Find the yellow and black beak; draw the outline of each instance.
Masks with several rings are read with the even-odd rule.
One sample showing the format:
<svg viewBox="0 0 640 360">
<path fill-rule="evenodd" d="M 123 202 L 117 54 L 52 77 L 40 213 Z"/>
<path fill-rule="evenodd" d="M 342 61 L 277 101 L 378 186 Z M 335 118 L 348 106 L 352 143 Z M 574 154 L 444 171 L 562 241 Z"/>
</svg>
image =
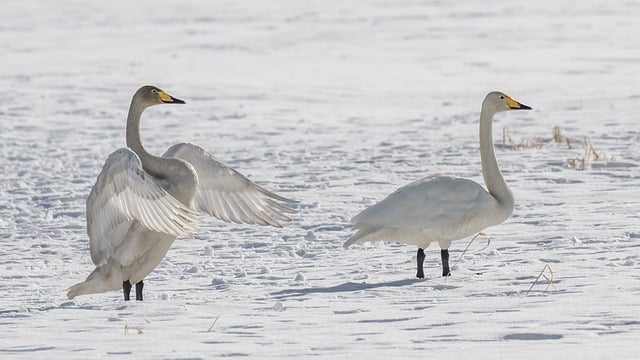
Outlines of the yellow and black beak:
<svg viewBox="0 0 640 360">
<path fill-rule="evenodd" d="M 532 108 L 526 105 L 520 103 L 507 96 L 505 96 L 505 99 L 507 104 L 510 109 L 517 110 L 531 110 Z"/>
<path fill-rule="evenodd" d="M 158 93 L 158 95 L 163 103 L 164 103 L 185 104 L 186 103 L 182 100 L 175 98 L 161 90 Z"/>
</svg>

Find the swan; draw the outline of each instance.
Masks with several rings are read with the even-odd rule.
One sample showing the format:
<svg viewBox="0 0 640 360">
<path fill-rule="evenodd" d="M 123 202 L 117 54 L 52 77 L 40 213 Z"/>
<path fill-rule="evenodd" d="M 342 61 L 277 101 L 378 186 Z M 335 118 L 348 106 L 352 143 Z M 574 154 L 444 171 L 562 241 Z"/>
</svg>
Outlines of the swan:
<svg viewBox="0 0 640 360">
<path fill-rule="evenodd" d="M 497 112 L 512 110 L 531 110 L 529 106 L 521 104 L 502 92 L 493 91 L 487 94 L 482 104 L 479 129 L 480 153 L 483 177 L 487 190 L 474 181 L 458 177 L 437 174 L 420 179 L 400 188 L 378 203 L 367 208 L 352 219 L 351 224 L 356 232 L 342 245 L 346 248 L 354 244 L 369 241 L 391 240 L 418 246 L 417 257 L 417 278 L 424 278 L 423 264 L 425 257 L 424 250 L 434 241 L 440 245 L 443 271 L 443 276 L 450 276 L 448 248 L 453 240 L 458 240 L 479 232 L 488 227 L 502 223 L 513 213 L 514 197 L 506 183 L 497 162 L 494 150 L 492 136 L 492 119 Z"/>
<path fill-rule="evenodd" d="M 287 205 L 293 201 L 277 195 L 253 183 L 244 176 L 226 165 L 198 146 L 187 143 L 174 144 L 160 157 L 150 154 L 142 145 L 139 131 L 141 114 L 148 107 L 160 104 L 185 104 L 182 100 L 173 97 L 157 87 L 148 85 L 140 88 L 133 96 L 129 110 L 126 126 L 126 148 L 119 149 L 109 155 L 89 195 L 86 205 L 87 227 L 91 258 L 96 268 L 84 281 L 70 287 L 67 294 L 69 300 L 79 295 L 97 293 L 122 289 L 125 301 L 129 301 L 132 284 L 136 286 L 136 300 L 143 300 L 143 280 L 163 259 L 176 237 L 193 235 L 197 230 L 197 213 L 203 212 L 227 222 L 266 225 L 281 227 L 280 222 L 292 220 L 286 215 L 296 212 Z"/>
</svg>

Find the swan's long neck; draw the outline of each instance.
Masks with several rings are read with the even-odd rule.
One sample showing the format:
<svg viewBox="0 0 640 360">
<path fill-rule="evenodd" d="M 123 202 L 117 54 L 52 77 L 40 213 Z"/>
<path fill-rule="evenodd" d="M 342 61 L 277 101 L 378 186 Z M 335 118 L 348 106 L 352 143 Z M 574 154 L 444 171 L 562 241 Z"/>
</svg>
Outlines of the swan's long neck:
<svg viewBox="0 0 640 360">
<path fill-rule="evenodd" d="M 493 143 L 492 134 L 492 121 L 494 112 L 487 110 L 483 107 L 480 118 L 480 127 L 479 131 L 480 149 L 483 177 L 488 190 L 496 199 L 502 205 L 512 207 L 514 202 L 513 196 L 504 179 L 496 159 Z"/>
<path fill-rule="evenodd" d="M 131 104 L 127 120 L 126 137 L 127 146 L 135 152 L 139 157 L 142 163 L 144 170 L 154 176 L 160 178 L 164 178 L 167 171 L 171 169 L 170 159 L 155 156 L 149 153 L 144 147 L 141 142 L 140 135 L 140 119 L 142 113 L 146 107 L 135 99 L 135 96 Z"/>
<path fill-rule="evenodd" d="M 191 206 L 191 202 L 196 190 L 197 183 L 197 179 L 192 167 L 180 160 L 173 158 L 158 157 L 151 154 L 145 149 L 141 142 L 140 135 L 140 121 L 141 115 L 146 106 L 137 101 L 134 95 L 130 108 L 127 121 L 126 134 L 126 138 L 127 146 L 131 149 L 139 156 L 144 170 L 148 173 L 157 178 L 167 180 L 159 183 L 167 191 L 178 200 L 187 206 Z"/>
</svg>

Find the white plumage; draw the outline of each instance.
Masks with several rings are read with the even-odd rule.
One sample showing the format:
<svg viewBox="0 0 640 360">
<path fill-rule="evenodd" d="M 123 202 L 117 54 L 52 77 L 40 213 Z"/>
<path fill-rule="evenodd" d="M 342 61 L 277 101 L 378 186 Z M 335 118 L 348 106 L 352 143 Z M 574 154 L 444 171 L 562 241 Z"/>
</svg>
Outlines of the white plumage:
<svg viewBox="0 0 640 360">
<path fill-rule="evenodd" d="M 162 157 L 173 157 L 181 159 L 191 164 L 198 175 L 198 185 L 192 202 L 194 210 L 207 213 L 226 222 L 265 225 L 281 227 L 280 221 L 287 221 L 291 219 L 283 213 L 290 213 L 291 209 L 279 202 L 290 202 L 290 200 L 279 196 L 253 183 L 243 175 L 218 160 L 212 155 L 196 145 L 185 143 L 173 145 Z"/>
<path fill-rule="evenodd" d="M 194 212 L 167 193 L 151 176 L 145 174 L 138 156 L 128 148 L 123 148 L 116 151 L 109 156 L 87 200 L 87 231 L 89 236 L 91 256 L 94 263 L 99 266 L 104 264 L 120 249 L 127 238 L 127 233 L 133 223 L 137 222 L 145 229 L 177 236 L 188 236 L 197 230 L 192 224 L 196 221 Z M 134 254 L 134 251 L 121 251 L 126 254 Z M 120 260 L 126 264 L 131 262 Z"/>
<path fill-rule="evenodd" d="M 483 228 L 493 224 L 487 223 L 487 214 L 497 208 L 496 199 L 483 189 L 479 184 L 467 179 L 441 175 L 434 175 L 411 183 L 397 190 L 379 203 L 364 210 L 352 220 L 353 227 L 359 231 L 346 242 L 345 246 L 364 241 L 389 239 L 381 233 L 395 231 L 401 238 L 392 237 L 395 240 L 425 248 L 432 241 L 444 242 L 472 235 L 478 227 Z M 438 204 L 437 208 L 429 205 Z"/>
<path fill-rule="evenodd" d="M 479 184 L 467 179 L 443 175 L 433 175 L 413 182 L 399 189 L 380 202 L 366 209 L 352 219 L 353 228 L 358 231 L 344 243 L 344 247 L 368 241 L 391 240 L 418 246 L 417 277 L 424 277 L 423 268 L 424 250 L 432 242 L 438 242 L 442 250 L 443 276 L 450 275 L 448 260 L 448 249 L 452 241 L 464 238 L 481 231 L 487 227 L 501 223 L 511 215 L 515 200 L 504 180 L 496 160 L 492 140 L 492 119 L 494 114 L 500 111 L 523 109 L 531 109 L 500 92 L 491 92 L 484 98 L 480 119 L 480 149 L 483 174 L 488 191 Z"/>
<path fill-rule="evenodd" d="M 87 200 L 87 231 L 89 238 L 91 257 L 97 268 L 84 281 L 71 287 L 67 295 L 71 299 L 78 295 L 123 289 L 127 301 L 132 284 L 136 283 L 136 300 L 142 300 L 142 281 L 162 260 L 177 236 L 189 236 L 197 231 L 196 212 L 205 212 L 227 222 L 267 225 L 281 227 L 280 222 L 291 220 L 286 214 L 295 212 L 285 204 L 291 201 L 266 190 L 252 182 L 238 172 L 222 163 L 201 148 L 194 145 L 185 143 L 174 145 L 161 157 L 149 154 L 140 143 L 139 128 L 140 117 L 144 109 L 153 105 L 165 103 L 185 103 L 152 86 L 144 86 L 137 91 L 132 100 L 127 121 L 127 148 L 118 149 L 108 157 Z"/>
</svg>

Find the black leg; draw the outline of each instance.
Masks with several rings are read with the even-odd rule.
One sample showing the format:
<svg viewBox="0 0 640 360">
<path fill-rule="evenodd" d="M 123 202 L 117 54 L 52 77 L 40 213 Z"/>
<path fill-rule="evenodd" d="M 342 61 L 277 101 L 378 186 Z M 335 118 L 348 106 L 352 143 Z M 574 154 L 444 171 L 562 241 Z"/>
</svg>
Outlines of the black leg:
<svg viewBox="0 0 640 360">
<path fill-rule="evenodd" d="M 417 252 L 417 273 L 416 277 L 421 279 L 424 278 L 423 265 L 425 258 L 426 257 L 423 249 L 419 248 Z"/>
<path fill-rule="evenodd" d="M 138 301 L 142 301 L 143 299 L 143 287 L 144 285 L 142 279 L 140 282 L 136 283 L 136 300 Z"/>
<path fill-rule="evenodd" d="M 449 254 L 448 249 L 445 249 L 441 250 L 441 257 L 443 269 L 443 276 L 451 276 L 451 274 L 449 266 Z"/>
<path fill-rule="evenodd" d="M 130 293 L 132 286 L 128 279 L 127 280 L 123 282 L 123 287 L 124 299 L 125 301 L 129 301 L 130 299 Z"/>
</svg>

